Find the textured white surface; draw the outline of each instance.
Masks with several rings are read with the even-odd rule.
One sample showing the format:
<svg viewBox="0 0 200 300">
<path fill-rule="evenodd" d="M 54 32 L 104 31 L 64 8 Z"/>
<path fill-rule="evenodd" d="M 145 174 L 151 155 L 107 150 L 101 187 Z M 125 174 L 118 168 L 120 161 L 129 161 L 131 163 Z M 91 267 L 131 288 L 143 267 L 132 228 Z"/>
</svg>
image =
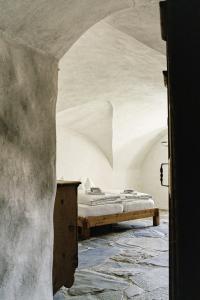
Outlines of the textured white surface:
<svg viewBox="0 0 200 300">
<path fill-rule="evenodd" d="M 88 176 L 98 187 L 105 187 L 109 188 L 112 184 L 113 170 L 110 163 L 100 148 L 86 136 L 75 131 L 60 127 L 57 127 L 57 179 L 74 180 L 79 180 L 84 181 Z"/>
<path fill-rule="evenodd" d="M 88 217 L 89 216 L 100 216 L 113 214 L 122 213 L 123 211 L 123 205 L 121 204 L 108 204 L 104 205 L 92 206 L 82 204 L 78 204 L 78 216 Z"/>
<path fill-rule="evenodd" d="M 132 1 L 126 0 L 33 0 L 10 0 L 8 1 L 0 0 L 0 30 L 4 32 L 17 42 L 21 42 L 34 48 L 41 50 L 59 58 L 62 57 L 78 38 L 89 28 L 97 22 L 116 11 L 129 7 L 132 3 Z"/>
<path fill-rule="evenodd" d="M 100 148 L 99 149 L 108 161 L 111 166 L 113 166 L 113 150 L 112 146 L 113 136 L 113 108 L 110 102 L 105 101 L 93 101 L 92 102 L 77 106 L 73 108 L 66 109 L 58 113 L 57 114 L 57 132 L 61 131 L 66 132 L 70 130 L 75 132 L 83 136 L 97 147 Z M 69 99 L 67 95 L 65 95 L 65 99 Z M 74 97 L 68 96 L 75 101 Z M 81 93 L 81 88 L 79 88 L 79 93 Z M 58 143 L 62 142 L 58 138 Z M 81 147 L 79 150 L 81 156 Z M 67 139 L 65 143 L 68 143 Z M 58 159 L 60 158 L 58 155 Z"/>
<path fill-rule="evenodd" d="M 78 195 L 78 203 L 81 204 L 89 205 L 93 206 L 105 204 L 110 204 L 107 202 L 112 202 L 113 204 L 121 202 L 121 200 L 120 195 L 114 194 L 108 194 L 108 193 L 104 195 L 94 195 L 88 194 L 84 192 L 79 192 Z"/>
<path fill-rule="evenodd" d="M 151 199 L 147 200 L 141 200 L 129 201 L 123 202 L 123 210 L 124 212 L 137 211 L 141 210 L 150 209 L 155 207 L 154 203 L 155 202 Z"/>
<path fill-rule="evenodd" d="M 57 65 L 53 58 L 63 58 L 60 62 L 58 109 L 58 126 L 58 142 L 61 146 L 65 143 L 65 151 L 58 152 L 58 174 L 70 176 L 63 179 L 72 179 L 82 174 L 82 168 L 86 175 L 94 174 L 98 180 L 94 180 L 108 185 L 121 186 L 134 184 L 135 177 L 140 183 L 140 166 L 150 146 L 166 124 L 166 92 L 163 87 L 161 71 L 165 68 L 165 58 L 154 34 L 149 34 L 148 24 L 152 24 L 152 31 L 159 26 L 159 20 L 154 21 L 156 14 L 148 18 L 150 4 L 154 10 L 158 2 L 143 0 L 139 1 L 123 0 L 17 0 L 0 0 L 0 22 L 1 42 L 8 37 L 13 41 L 8 46 L 3 42 L 0 48 L 1 78 L 0 83 L 1 101 L 0 138 L 2 139 L 1 160 L 4 169 L 1 184 L 1 203 L 0 219 L 2 223 L 1 236 L 0 293 L 1 300 L 52 300 L 51 274 L 52 268 L 53 197 L 55 182 L 55 154 L 54 105 L 57 83 Z M 124 20 L 131 21 L 133 12 L 128 11 L 98 24 L 90 30 L 76 43 L 77 39 L 90 27 L 109 15 L 130 6 L 137 11 L 134 20 L 134 29 L 124 29 Z M 68 141 L 65 137 L 66 128 L 62 121 L 67 118 L 67 129 L 71 128 L 71 142 L 76 135 L 81 135 L 86 139 L 81 143 L 76 141 L 76 147 L 68 150 Z M 98 114 L 99 102 L 103 105 L 102 121 Z M 87 112 L 83 106 L 94 102 L 94 106 L 90 105 Z M 74 164 L 75 158 L 81 162 L 79 168 Z M 138 25 L 145 20 L 146 26 Z M 85 156 L 80 157 L 84 147 Z M 85 164 L 83 159 L 88 155 Z M 115 24 L 119 18 L 119 26 Z M 71 47 L 71 51 L 64 55 Z M 89 141 L 91 145 L 84 145 Z M 60 161 L 63 156 L 68 157 Z M 25 48 L 18 45 L 23 44 Z"/>
<path fill-rule="evenodd" d="M 129 8 L 122 11 L 117 12 L 113 14 L 106 19 L 106 22 L 110 24 L 121 31 L 129 35 L 134 37 L 136 39 L 149 47 L 154 49 L 164 54 L 166 51 L 166 47 L 165 42 L 161 40 L 160 33 L 160 26 L 158 26 L 158 21 L 160 17 L 159 12 L 159 0 L 134 0 L 134 4 L 133 8 Z"/>
<path fill-rule="evenodd" d="M 142 165 L 141 171 L 142 177 L 142 190 L 147 192 L 151 194 L 155 200 L 156 206 L 163 209 L 168 209 L 168 188 L 166 187 L 161 186 L 160 179 L 160 169 L 161 163 L 168 163 L 168 147 L 163 145 L 161 141 L 168 141 L 167 131 L 164 131 L 163 134 L 162 138 L 160 138 L 156 141 L 155 146 L 151 148 Z M 168 185 L 168 166 L 164 166 L 164 184 Z"/>
<path fill-rule="evenodd" d="M 125 212 L 137 211 L 154 208 L 155 206 L 154 201 L 151 199 L 147 200 L 124 201 L 122 204 L 108 204 L 92 206 L 85 204 L 79 203 L 78 206 L 78 215 L 81 216 L 87 217 L 88 216 L 100 216 L 113 214 Z"/>
<path fill-rule="evenodd" d="M 52 270 L 53 248 L 53 212 L 56 186 L 55 161 L 56 154 L 55 133 L 55 110 L 57 90 L 57 62 L 51 58 L 27 48 L 15 44 L 11 41 L 3 39 L 0 34 L 0 146 L 0 234 L 0 300 L 48 300 L 52 299 Z"/>
<path fill-rule="evenodd" d="M 70 128 L 95 144 L 102 152 L 105 157 L 105 161 L 99 160 L 90 168 L 87 167 L 88 173 L 84 174 L 86 167 L 80 166 L 75 163 L 74 168 L 80 177 L 89 176 L 93 179 L 94 169 L 99 170 L 99 177 L 95 176 L 95 180 L 100 187 L 120 188 L 131 187 L 141 190 L 142 185 L 141 168 L 143 161 L 151 148 L 162 134 L 167 125 L 167 100 L 166 89 L 163 84 L 162 70 L 166 68 L 166 57 L 153 46 L 149 47 L 124 30 L 122 32 L 117 26 L 117 19 L 111 17 L 95 25 L 80 38 L 63 58 L 60 62 L 59 81 L 59 90 L 57 108 L 57 130 L 62 131 L 61 127 Z M 62 166 L 63 177 L 70 175 L 69 169 L 70 161 L 74 160 L 73 154 L 67 151 L 64 166 L 62 164 L 63 157 L 58 150 L 58 164 Z M 127 25 L 131 22 L 130 9 L 119 13 L 124 19 L 127 12 Z M 106 160 L 110 163 L 112 169 L 103 174 L 101 170 L 106 168 Z M 159 28 L 159 18 L 154 16 L 153 22 L 157 29 L 157 35 Z M 69 143 L 58 138 L 58 143 Z M 138 27 L 140 24 L 140 16 L 138 16 Z M 107 179 L 110 175 L 110 179 L 102 180 L 105 176 Z M 91 165 L 87 160 L 84 164 Z M 71 174 L 75 174 L 72 167 Z M 89 152 L 95 151 L 93 147 Z M 79 149 L 81 154 L 81 144 Z"/>
</svg>

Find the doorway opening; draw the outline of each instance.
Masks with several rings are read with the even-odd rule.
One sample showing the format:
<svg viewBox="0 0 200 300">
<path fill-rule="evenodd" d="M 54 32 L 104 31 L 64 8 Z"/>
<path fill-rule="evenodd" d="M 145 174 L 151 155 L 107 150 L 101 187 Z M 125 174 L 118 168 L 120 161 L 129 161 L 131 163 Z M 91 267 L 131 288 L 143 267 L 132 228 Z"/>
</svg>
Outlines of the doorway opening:
<svg viewBox="0 0 200 300">
<path fill-rule="evenodd" d="M 55 300 L 74 299 L 155 299 L 162 295 L 162 299 L 168 299 L 168 189 L 160 185 L 160 165 L 168 162 L 167 94 L 163 81 L 162 71 L 166 69 L 165 45 L 160 36 L 159 14 L 157 5 L 145 9 L 141 7 L 128 9 L 117 13 L 100 22 L 88 30 L 65 55 L 60 62 L 58 102 L 57 107 L 57 179 L 63 181 L 81 181 L 78 191 L 78 215 L 85 217 L 94 213 L 100 215 L 118 214 L 126 212 L 159 208 L 161 221 L 159 227 L 153 227 L 152 219 L 142 219 L 103 226 L 92 229 L 90 238 L 79 242 L 79 265 L 75 278 L 75 284 L 69 289 L 64 288 L 55 295 Z M 92 189 L 97 193 L 102 193 L 103 198 L 109 198 L 110 203 L 103 204 L 99 200 L 94 210 L 94 205 L 89 205 L 88 198 L 81 196 Z M 167 168 L 165 168 L 163 185 L 167 185 Z"/>
</svg>

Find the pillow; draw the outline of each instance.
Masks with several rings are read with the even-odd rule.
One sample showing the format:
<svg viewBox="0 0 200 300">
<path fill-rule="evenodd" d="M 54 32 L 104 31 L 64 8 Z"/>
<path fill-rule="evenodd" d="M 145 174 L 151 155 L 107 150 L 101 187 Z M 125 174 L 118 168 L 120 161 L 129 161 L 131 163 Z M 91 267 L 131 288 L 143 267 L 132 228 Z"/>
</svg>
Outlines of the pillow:
<svg viewBox="0 0 200 300">
<path fill-rule="evenodd" d="M 84 182 L 85 178 L 81 177 L 77 180 L 82 183 L 78 186 L 78 191 L 81 192 L 85 192 Z"/>
<path fill-rule="evenodd" d="M 78 191 L 83 192 L 85 192 L 85 189 L 83 183 L 81 183 L 78 187 Z"/>
<path fill-rule="evenodd" d="M 86 191 L 91 191 L 89 190 L 93 187 L 95 187 L 95 186 L 91 179 L 89 178 L 87 178 L 84 183 L 85 192 Z"/>
</svg>

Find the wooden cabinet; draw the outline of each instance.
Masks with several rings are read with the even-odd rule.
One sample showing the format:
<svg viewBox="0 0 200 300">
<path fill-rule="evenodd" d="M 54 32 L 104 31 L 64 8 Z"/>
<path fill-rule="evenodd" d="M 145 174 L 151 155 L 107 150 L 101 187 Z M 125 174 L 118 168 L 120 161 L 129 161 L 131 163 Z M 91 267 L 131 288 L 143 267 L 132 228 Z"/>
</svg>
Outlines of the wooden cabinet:
<svg viewBox="0 0 200 300">
<path fill-rule="evenodd" d="M 74 276 L 75 270 L 78 265 L 78 249 L 77 226 L 77 189 L 80 182 L 68 182 L 62 181 L 57 183 L 57 190 L 54 211 L 54 247 L 53 270 L 53 290 L 54 294 L 63 286 L 68 288 L 72 286 L 74 281 Z"/>
</svg>

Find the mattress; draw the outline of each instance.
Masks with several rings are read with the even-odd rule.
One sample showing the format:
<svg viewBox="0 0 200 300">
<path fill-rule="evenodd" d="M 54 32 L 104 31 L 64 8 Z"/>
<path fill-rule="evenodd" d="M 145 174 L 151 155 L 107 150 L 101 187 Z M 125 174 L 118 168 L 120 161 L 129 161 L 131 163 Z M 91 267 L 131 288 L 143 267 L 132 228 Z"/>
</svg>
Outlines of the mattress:
<svg viewBox="0 0 200 300">
<path fill-rule="evenodd" d="M 109 204 L 93 206 L 81 204 L 79 202 L 78 207 L 78 216 L 84 217 L 95 216 L 100 216 L 113 214 L 122 213 L 123 211 L 123 205 L 118 203 L 116 204 Z"/>
<path fill-rule="evenodd" d="M 147 199 L 149 200 L 137 200 L 127 201 L 127 200 L 123 202 L 123 211 L 126 212 L 136 211 L 148 209 L 151 209 L 155 207 L 154 201 L 151 199 Z"/>
</svg>

